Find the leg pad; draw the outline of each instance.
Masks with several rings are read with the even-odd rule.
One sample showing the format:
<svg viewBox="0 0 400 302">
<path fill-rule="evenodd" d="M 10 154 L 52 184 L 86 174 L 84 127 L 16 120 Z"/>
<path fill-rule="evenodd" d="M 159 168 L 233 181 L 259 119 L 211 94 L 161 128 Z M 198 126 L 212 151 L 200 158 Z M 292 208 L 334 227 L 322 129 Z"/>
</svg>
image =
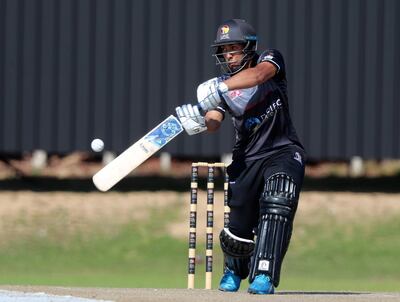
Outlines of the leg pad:
<svg viewBox="0 0 400 302">
<path fill-rule="evenodd" d="M 240 276 L 242 280 L 247 277 L 249 273 L 250 268 L 249 267 L 251 257 L 254 251 L 254 241 L 238 237 L 233 234 L 225 227 L 220 234 L 220 241 L 221 247 L 225 257 L 225 267 L 234 272 L 234 274 Z"/>
<path fill-rule="evenodd" d="M 279 285 L 281 265 L 289 244 L 292 232 L 293 221 L 297 206 L 296 185 L 291 177 L 283 173 L 278 173 L 273 175 L 267 180 L 263 194 L 260 200 L 260 216 L 257 234 L 256 245 L 250 273 L 250 282 L 252 282 L 257 275 L 262 274 L 268 275 L 271 279 L 275 287 Z"/>
</svg>

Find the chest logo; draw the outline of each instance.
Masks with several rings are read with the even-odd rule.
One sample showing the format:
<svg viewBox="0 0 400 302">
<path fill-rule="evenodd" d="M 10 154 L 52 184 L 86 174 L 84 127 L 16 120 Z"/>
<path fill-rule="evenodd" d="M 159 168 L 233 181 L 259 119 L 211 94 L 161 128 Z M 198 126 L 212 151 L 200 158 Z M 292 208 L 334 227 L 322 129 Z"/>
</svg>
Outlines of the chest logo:
<svg viewBox="0 0 400 302">
<path fill-rule="evenodd" d="M 279 98 L 275 101 L 269 106 L 268 107 L 263 115 L 261 115 L 261 119 L 264 119 L 274 115 L 276 111 L 282 108 L 282 102 Z"/>
<path fill-rule="evenodd" d="M 245 128 L 249 131 L 253 130 L 256 127 L 261 123 L 261 120 L 259 118 L 255 117 L 252 117 L 245 120 Z"/>
<path fill-rule="evenodd" d="M 233 99 L 231 100 L 238 98 L 236 97 L 240 97 L 242 94 L 241 90 L 233 90 L 228 92 L 229 94 L 230 99 Z"/>
</svg>

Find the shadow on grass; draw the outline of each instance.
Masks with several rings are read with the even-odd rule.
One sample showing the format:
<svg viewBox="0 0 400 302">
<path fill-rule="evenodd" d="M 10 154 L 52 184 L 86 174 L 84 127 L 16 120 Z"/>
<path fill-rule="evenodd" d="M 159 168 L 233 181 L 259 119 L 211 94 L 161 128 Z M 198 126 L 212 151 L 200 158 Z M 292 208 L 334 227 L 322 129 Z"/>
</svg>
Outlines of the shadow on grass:
<svg viewBox="0 0 400 302">
<path fill-rule="evenodd" d="M 363 178 L 329 177 L 323 178 L 305 178 L 303 186 L 303 191 L 338 191 L 361 192 L 375 192 L 400 193 L 400 176 L 395 177 Z M 86 192 L 97 191 L 90 178 L 79 179 L 75 178 L 61 179 L 53 177 L 21 177 L 17 178 L 0 180 L 0 190 L 6 190 L 17 191 L 21 190 L 42 191 L 63 191 Z M 160 176 L 134 176 L 125 178 L 114 187 L 111 191 L 123 192 L 136 191 L 156 191 L 167 190 L 172 191 L 185 192 L 190 190 L 190 177 L 179 178 Z M 216 190 L 222 190 L 222 186 L 223 180 L 216 177 Z M 202 178 L 199 183 L 205 182 Z"/>
</svg>

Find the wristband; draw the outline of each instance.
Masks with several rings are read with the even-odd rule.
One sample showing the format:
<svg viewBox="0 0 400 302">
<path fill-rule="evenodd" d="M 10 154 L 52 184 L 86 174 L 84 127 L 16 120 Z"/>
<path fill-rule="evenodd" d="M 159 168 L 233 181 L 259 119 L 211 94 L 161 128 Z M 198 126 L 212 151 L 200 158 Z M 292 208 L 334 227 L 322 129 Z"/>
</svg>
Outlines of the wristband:
<svg viewBox="0 0 400 302">
<path fill-rule="evenodd" d="M 224 82 L 220 82 L 217 87 L 218 92 L 220 95 L 221 97 L 224 93 L 228 92 L 229 88 L 228 87 Z"/>
</svg>

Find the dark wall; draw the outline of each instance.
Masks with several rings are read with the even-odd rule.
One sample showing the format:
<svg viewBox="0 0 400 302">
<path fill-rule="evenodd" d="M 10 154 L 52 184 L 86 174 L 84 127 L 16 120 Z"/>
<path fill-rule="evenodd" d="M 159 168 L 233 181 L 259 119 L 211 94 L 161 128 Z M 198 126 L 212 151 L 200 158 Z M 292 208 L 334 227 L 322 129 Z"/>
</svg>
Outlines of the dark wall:
<svg viewBox="0 0 400 302">
<path fill-rule="evenodd" d="M 93 137 L 101 137 L 109 150 L 122 151 L 173 112 L 177 105 L 195 101 L 195 91 L 198 84 L 216 75 L 216 70 L 209 46 L 213 41 L 217 26 L 225 19 L 236 17 L 247 19 L 257 29 L 260 39 L 259 48 L 272 47 L 280 49 L 286 58 L 292 116 L 298 132 L 304 143 L 311 159 L 345 159 L 357 154 L 367 158 L 400 158 L 399 92 L 400 48 L 400 0 L 254 0 L 248 1 L 202 0 L 0 0 L 0 144 L 0 152 L 18 152 L 39 149 L 63 153 L 79 150 L 88 150 Z M 219 134 L 189 136 L 183 134 L 167 146 L 166 150 L 176 155 L 197 156 L 211 156 L 230 151 L 233 141 L 233 132 L 228 118 Z"/>
</svg>

